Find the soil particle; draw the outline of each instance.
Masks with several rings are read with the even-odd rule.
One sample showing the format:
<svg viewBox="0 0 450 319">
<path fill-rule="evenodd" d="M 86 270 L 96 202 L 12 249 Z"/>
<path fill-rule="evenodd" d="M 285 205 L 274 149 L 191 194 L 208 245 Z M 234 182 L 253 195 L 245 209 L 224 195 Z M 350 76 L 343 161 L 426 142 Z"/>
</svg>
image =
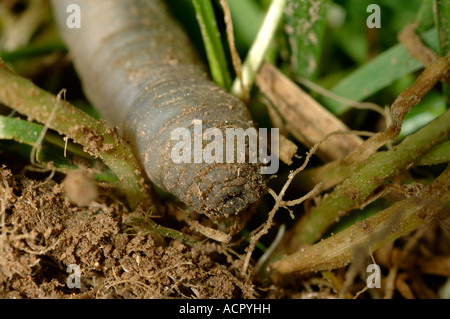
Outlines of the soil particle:
<svg viewBox="0 0 450 319">
<path fill-rule="evenodd" d="M 224 255 L 224 250 L 218 245 L 200 245 L 193 247 L 174 241 L 157 238 L 147 235 L 131 234 L 124 222 L 127 218 L 124 207 L 107 196 L 108 191 L 99 187 L 97 201 L 84 206 L 73 205 L 67 196 L 67 178 L 62 185 L 52 181 L 33 180 L 23 176 L 12 175 L 10 171 L 3 167 L 0 184 L 1 210 L 0 220 L 4 219 L 0 227 L 0 298 L 249 298 L 254 297 L 254 288 L 249 279 L 241 278 L 234 259 Z M 67 273 L 67 267 L 74 264 L 80 269 L 80 288 L 69 288 L 67 281 L 71 273 Z M 77 183 L 86 183 L 81 176 L 76 176 Z"/>
<path fill-rule="evenodd" d="M 78 206 L 87 206 L 97 199 L 98 195 L 97 187 L 92 177 L 84 171 L 79 170 L 77 171 L 70 171 L 68 172 L 63 184 L 64 185 L 64 189 L 70 201 L 74 204 Z"/>
</svg>

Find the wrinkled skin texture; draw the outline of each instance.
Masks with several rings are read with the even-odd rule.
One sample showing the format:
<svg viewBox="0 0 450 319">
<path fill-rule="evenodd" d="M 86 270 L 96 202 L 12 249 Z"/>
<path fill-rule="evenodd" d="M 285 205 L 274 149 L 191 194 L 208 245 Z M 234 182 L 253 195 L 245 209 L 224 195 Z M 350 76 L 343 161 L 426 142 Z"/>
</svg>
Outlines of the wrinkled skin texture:
<svg viewBox="0 0 450 319">
<path fill-rule="evenodd" d="M 133 146 L 138 157 L 152 182 L 198 212 L 216 216 L 225 216 L 239 214 L 258 202 L 266 190 L 266 182 L 260 171 L 260 164 L 238 163 L 203 163 L 175 164 L 171 158 L 171 151 L 176 142 L 171 140 L 171 132 L 178 127 L 189 128 L 192 138 L 194 120 L 201 120 L 205 129 L 214 127 L 222 130 L 224 137 L 226 128 L 241 128 L 245 130 L 253 125 L 245 104 L 215 85 L 209 78 L 184 32 L 171 16 L 162 0 L 53 0 L 53 8 L 61 34 L 68 46 L 88 98 L 111 124 L 118 127 L 123 135 Z M 68 4 L 78 4 L 81 9 L 81 29 L 69 29 L 66 25 L 67 17 L 71 14 L 66 11 Z"/>
</svg>

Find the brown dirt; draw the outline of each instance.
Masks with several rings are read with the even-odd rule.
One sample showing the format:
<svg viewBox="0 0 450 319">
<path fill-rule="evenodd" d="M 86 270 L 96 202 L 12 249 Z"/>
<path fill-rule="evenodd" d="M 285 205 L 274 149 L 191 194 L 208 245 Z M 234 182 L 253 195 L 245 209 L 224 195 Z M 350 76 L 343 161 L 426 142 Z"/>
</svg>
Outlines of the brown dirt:
<svg viewBox="0 0 450 319">
<path fill-rule="evenodd" d="M 195 247 L 187 246 L 181 243 L 147 235 L 129 234 L 130 228 L 123 223 L 128 217 L 124 208 L 120 203 L 111 201 L 110 190 L 100 187 L 98 199 L 85 207 L 72 204 L 63 188 L 67 181 L 58 184 L 52 180 L 35 180 L 22 176 L 14 175 L 4 166 L 1 170 L 2 184 L 0 198 L 1 202 L 0 267 L 0 298 L 206 298 L 255 298 L 257 294 L 251 280 L 239 277 L 239 261 L 219 245 L 210 243 Z M 69 289 L 66 283 L 71 273 L 65 272 L 70 264 L 77 264 L 81 271 L 81 287 Z M 80 183 L 79 176 L 75 176 L 75 183 Z M 69 181 L 74 183 L 74 178 L 70 177 Z"/>
</svg>

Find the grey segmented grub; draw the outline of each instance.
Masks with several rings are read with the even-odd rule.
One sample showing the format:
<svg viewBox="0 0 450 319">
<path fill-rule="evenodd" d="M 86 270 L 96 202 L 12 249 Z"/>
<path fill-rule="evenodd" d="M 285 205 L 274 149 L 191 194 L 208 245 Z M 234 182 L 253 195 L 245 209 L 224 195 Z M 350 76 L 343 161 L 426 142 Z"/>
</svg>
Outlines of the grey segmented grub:
<svg viewBox="0 0 450 319">
<path fill-rule="evenodd" d="M 239 100 L 215 85 L 209 78 L 184 32 L 170 15 L 163 1 L 157 0 L 53 0 L 53 8 L 60 32 L 72 55 L 76 69 L 80 76 L 87 97 L 113 126 L 118 126 L 122 134 L 133 146 L 151 181 L 164 190 L 171 193 L 198 212 L 219 215 L 233 215 L 247 210 L 249 206 L 259 201 L 266 189 L 265 179 L 260 173 L 260 164 L 205 164 L 176 164 L 170 159 L 171 149 L 174 144 L 170 138 L 171 131 L 178 127 L 192 128 L 193 119 L 202 120 L 204 129 L 211 127 L 219 128 L 223 131 L 228 127 L 239 127 L 245 129 L 254 126 L 245 105 Z M 65 25 L 68 14 L 65 10 L 70 3 L 80 5 L 82 16 L 81 29 L 70 29 Z"/>
</svg>

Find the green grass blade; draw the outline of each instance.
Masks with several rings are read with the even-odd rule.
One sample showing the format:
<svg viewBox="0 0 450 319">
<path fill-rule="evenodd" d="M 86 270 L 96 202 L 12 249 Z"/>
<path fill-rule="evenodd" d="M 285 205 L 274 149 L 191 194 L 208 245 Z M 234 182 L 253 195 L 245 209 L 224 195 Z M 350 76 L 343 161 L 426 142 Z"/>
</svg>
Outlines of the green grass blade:
<svg viewBox="0 0 450 319">
<path fill-rule="evenodd" d="M 0 52 L 0 58 L 7 62 L 14 62 L 20 60 L 26 59 L 33 58 L 46 55 L 56 52 L 64 52 L 67 50 L 64 44 L 58 41 L 58 42 L 26 46 L 26 47 L 19 48 L 13 51 L 6 51 Z"/>
<path fill-rule="evenodd" d="M 18 142 L 32 146 L 36 143 L 42 131 L 43 127 L 42 125 L 18 119 L 8 117 L 4 116 L 0 116 L 0 139 L 14 140 Z"/>
<path fill-rule="evenodd" d="M 434 24 L 434 15 L 433 11 L 434 1 L 436 0 L 422 0 L 422 2 L 416 16 L 415 22 L 417 25 L 417 32 L 421 33 L 432 28 Z"/>
<path fill-rule="evenodd" d="M 410 56 L 405 48 L 402 44 L 398 44 L 379 55 L 367 64 L 360 67 L 333 87 L 331 91 L 341 96 L 354 101 L 361 101 L 375 93 L 389 86 L 396 80 L 408 74 L 416 71 L 422 68 L 422 64 L 418 61 Z M 330 111 L 337 115 L 341 115 L 347 111 L 350 107 L 334 100 L 326 97 L 323 102 Z M 438 51 L 437 31 L 433 29 L 424 33 L 421 37 L 425 44 L 434 50 Z"/>
<path fill-rule="evenodd" d="M 291 52 L 291 70 L 296 76 L 310 79 L 314 78 L 317 72 L 322 50 L 326 19 L 325 18 L 329 1 L 327 0 L 302 1 L 292 0 L 287 0 L 285 15 L 285 27 Z"/>
<path fill-rule="evenodd" d="M 439 47 L 439 52 L 442 57 L 448 54 L 450 50 L 450 1 L 446 0 L 434 0 L 435 8 L 434 7 L 435 20 L 436 28 L 438 33 Z M 450 88 L 445 84 L 443 87 L 443 93 L 446 98 L 447 105 L 450 103 L 450 99 L 449 92 Z"/>
<path fill-rule="evenodd" d="M 438 35 L 439 41 L 439 52 L 442 57 L 449 53 L 450 49 L 450 1 L 446 0 L 435 0 L 435 20 L 439 36 Z"/>
<path fill-rule="evenodd" d="M 210 0 L 192 0 L 195 9 L 201 32 L 210 68 L 212 78 L 216 84 L 229 91 L 231 87 L 231 79 L 227 61 L 222 43 L 221 38 L 212 4 Z"/>
<path fill-rule="evenodd" d="M 257 36 L 259 29 L 263 22 L 264 16 L 264 12 L 260 6 L 253 0 L 228 0 L 230 11 L 232 17 L 235 30 L 239 30 L 239 32 L 235 32 L 235 36 L 237 44 L 241 44 L 242 47 L 248 49 Z"/>
<path fill-rule="evenodd" d="M 82 151 L 81 147 L 72 143 L 65 143 L 61 137 L 51 132 L 47 132 L 42 142 L 38 145 L 41 134 L 44 129 L 43 125 L 15 118 L 0 116 L 0 140 L 13 140 L 22 144 L 28 145 L 30 148 L 36 146 L 37 148 L 36 155 L 36 159 L 39 164 L 45 165 L 51 162 L 55 170 L 66 174 L 68 170 L 75 170 L 81 168 L 73 162 L 74 156 L 82 158 L 89 167 L 99 167 L 103 166 L 99 161 L 94 159 Z M 106 167 L 101 171 L 96 168 L 93 177 L 100 181 L 117 183 L 120 180 Z M 66 156 L 64 156 L 64 148 L 66 148 Z"/>
</svg>

